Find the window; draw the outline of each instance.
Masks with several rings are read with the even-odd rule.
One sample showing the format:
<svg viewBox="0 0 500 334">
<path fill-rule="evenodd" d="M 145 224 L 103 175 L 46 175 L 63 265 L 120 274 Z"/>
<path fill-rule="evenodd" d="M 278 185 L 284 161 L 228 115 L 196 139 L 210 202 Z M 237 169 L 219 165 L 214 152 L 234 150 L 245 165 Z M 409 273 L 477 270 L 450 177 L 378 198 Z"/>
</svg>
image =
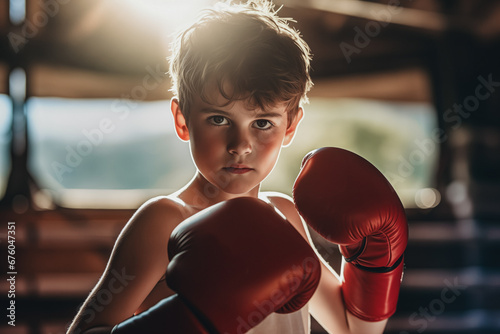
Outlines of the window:
<svg viewBox="0 0 500 334">
<path fill-rule="evenodd" d="M 194 168 L 187 145 L 176 137 L 170 114 L 169 101 L 141 102 L 119 99 L 103 99 L 89 100 L 50 98 L 30 98 L 27 103 L 30 145 L 29 168 L 41 188 L 61 205 L 72 207 L 135 207 L 151 196 L 157 194 L 166 194 L 181 187 L 194 175 Z"/>
<path fill-rule="evenodd" d="M 364 99 L 333 99 L 316 97 L 310 99 L 310 104 L 305 106 L 305 117 L 300 125 L 294 141 L 289 148 L 283 150 L 277 165 L 270 176 L 265 182 L 263 188 L 291 194 L 292 185 L 299 171 L 302 158 L 308 151 L 325 146 L 334 146 L 344 148 L 359 154 L 377 167 L 388 179 L 398 193 L 405 207 L 429 208 L 439 204 L 439 194 L 433 187 L 433 178 L 436 169 L 439 150 L 439 145 L 433 136 L 437 127 L 437 120 L 433 106 L 423 103 L 401 103 Z"/>
<path fill-rule="evenodd" d="M 194 174 L 195 169 L 190 156 L 188 145 L 176 137 L 167 101 L 151 102 L 141 102 L 119 99 L 84 100 L 51 98 L 30 98 L 27 105 L 30 145 L 29 169 L 41 187 L 61 205 L 73 207 L 135 207 L 155 194 L 167 194 L 185 185 Z M 305 117 L 291 146 L 283 149 L 276 168 L 264 183 L 262 188 L 290 194 L 303 157 L 308 151 L 325 146 L 333 146 L 345 148 L 363 156 L 383 172 L 396 189 L 406 207 L 433 207 L 439 203 L 439 194 L 433 188 L 433 178 L 436 168 L 439 146 L 432 136 L 437 124 L 435 113 L 430 105 L 423 103 L 406 103 L 386 102 L 364 99 L 343 99 L 311 98 L 311 103 L 305 106 Z"/>
</svg>

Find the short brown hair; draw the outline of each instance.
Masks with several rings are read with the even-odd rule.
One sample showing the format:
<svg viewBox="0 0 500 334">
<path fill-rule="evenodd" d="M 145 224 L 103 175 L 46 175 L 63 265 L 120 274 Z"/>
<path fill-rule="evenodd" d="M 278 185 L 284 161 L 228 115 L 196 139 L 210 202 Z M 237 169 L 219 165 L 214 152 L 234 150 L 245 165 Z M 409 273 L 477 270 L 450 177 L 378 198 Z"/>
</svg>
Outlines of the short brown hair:
<svg viewBox="0 0 500 334">
<path fill-rule="evenodd" d="M 170 74 L 172 81 L 172 91 L 178 98 L 181 111 L 187 119 L 193 98 L 199 97 L 204 101 L 210 103 L 210 85 L 215 84 L 222 96 L 230 102 L 237 100 L 246 100 L 254 107 L 266 108 L 282 102 L 286 102 L 289 122 L 294 118 L 300 104 L 307 101 L 307 93 L 313 85 L 309 74 L 311 56 L 309 47 L 297 31 L 288 25 L 288 19 L 278 17 L 273 4 L 266 0 L 252 0 L 242 4 L 233 4 L 229 2 L 218 3 L 212 8 L 203 11 L 196 22 L 178 34 L 172 45 L 172 54 L 170 58 Z"/>
</svg>

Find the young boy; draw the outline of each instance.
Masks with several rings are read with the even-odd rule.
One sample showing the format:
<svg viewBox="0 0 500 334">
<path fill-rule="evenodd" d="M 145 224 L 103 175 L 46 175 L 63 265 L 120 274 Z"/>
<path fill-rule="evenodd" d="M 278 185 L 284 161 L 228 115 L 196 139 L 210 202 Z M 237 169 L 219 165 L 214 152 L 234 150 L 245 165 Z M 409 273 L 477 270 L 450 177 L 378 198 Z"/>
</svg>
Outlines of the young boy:
<svg viewBox="0 0 500 334">
<path fill-rule="evenodd" d="M 303 238 L 311 242 L 303 223 L 290 198 L 282 194 L 259 192 L 260 185 L 273 169 L 282 147 L 290 144 L 303 116 L 302 102 L 306 101 L 306 94 L 312 85 L 309 74 L 310 50 L 297 32 L 288 26 L 287 22 L 276 15 L 271 4 L 263 0 L 239 5 L 231 4 L 219 4 L 203 13 L 199 20 L 181 33 L 174 43 L 170 66 L 174 97 L 171 102 L 171 109 L 178 137 L 184 141 L 189 141 L 192 157 L 197 169 L 196 175 L 187 185 L 173 194 L 152 199 L 138 209 L 119 236 L 105 272 L 70 326 L 68 333 L 110 333 L 113 327 L 135 314 L 140 314 L 174 293 L 165 282 L 165 274 L 169 260 L 167 254 L 168 239 L 175 227 L 192 215 L 215 204 L 237 197 L 249 197 L 260 198 L 283 214 Z M 341 282 L 337 274 L 323 262 L 319 285 L 308 305 L 291 314 L 271 314 L 248 333 L 309 333 L 309 312 L 331 333 L 381 333 L 387 321 L 364 321 L 346 311 L 341 292 Z M 109 294 L 104 303 L 97 300 L 105 294 Z"/>
</svg>

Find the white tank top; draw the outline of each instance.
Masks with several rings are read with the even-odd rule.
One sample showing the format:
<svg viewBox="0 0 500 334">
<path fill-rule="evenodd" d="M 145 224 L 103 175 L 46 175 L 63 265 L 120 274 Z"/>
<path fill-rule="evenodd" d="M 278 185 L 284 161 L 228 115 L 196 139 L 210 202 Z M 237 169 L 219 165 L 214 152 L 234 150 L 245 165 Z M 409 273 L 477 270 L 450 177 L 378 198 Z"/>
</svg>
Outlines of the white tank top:
<svg viewBox="0 0 500 334">
<path fill-rule="evenodd" d="M 310 334 L 310 317 L 307 303 L 303 308 L 295 312 L 287 314 L 272 313 L 256 326 L 249 330 L 247 334 Z"/>
</svg>

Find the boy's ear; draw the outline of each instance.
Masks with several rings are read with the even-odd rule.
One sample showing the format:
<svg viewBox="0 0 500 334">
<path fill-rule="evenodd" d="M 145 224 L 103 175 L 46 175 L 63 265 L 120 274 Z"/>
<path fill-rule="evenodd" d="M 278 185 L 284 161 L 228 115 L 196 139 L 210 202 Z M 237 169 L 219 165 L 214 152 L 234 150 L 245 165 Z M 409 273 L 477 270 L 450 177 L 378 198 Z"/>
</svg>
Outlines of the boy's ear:
<svg viewBox="0 0 500 334">
<path fill-rule="evenodd" d="M 288 127 L 285 133 L 285 137 L 283 142 L 283 146 L 285 147 L 290 145 L 291 144 L 296 132 L 296 130 L 299 124 L 302 119 L 304 114 L 303 109 L 302 107 L 299 107 L 296 115 L 292 122 Z"/>
<path fill-rule="evenodd" d="M 173 116 L 175 128 L 178 137 L 183 141 L 189 141 L 189 132 L 184 115 L 182 113 L 180 108 L 178 99 L 174 97 L 174 98 L 171 99 L 171 111 Z"/>
</svg>

